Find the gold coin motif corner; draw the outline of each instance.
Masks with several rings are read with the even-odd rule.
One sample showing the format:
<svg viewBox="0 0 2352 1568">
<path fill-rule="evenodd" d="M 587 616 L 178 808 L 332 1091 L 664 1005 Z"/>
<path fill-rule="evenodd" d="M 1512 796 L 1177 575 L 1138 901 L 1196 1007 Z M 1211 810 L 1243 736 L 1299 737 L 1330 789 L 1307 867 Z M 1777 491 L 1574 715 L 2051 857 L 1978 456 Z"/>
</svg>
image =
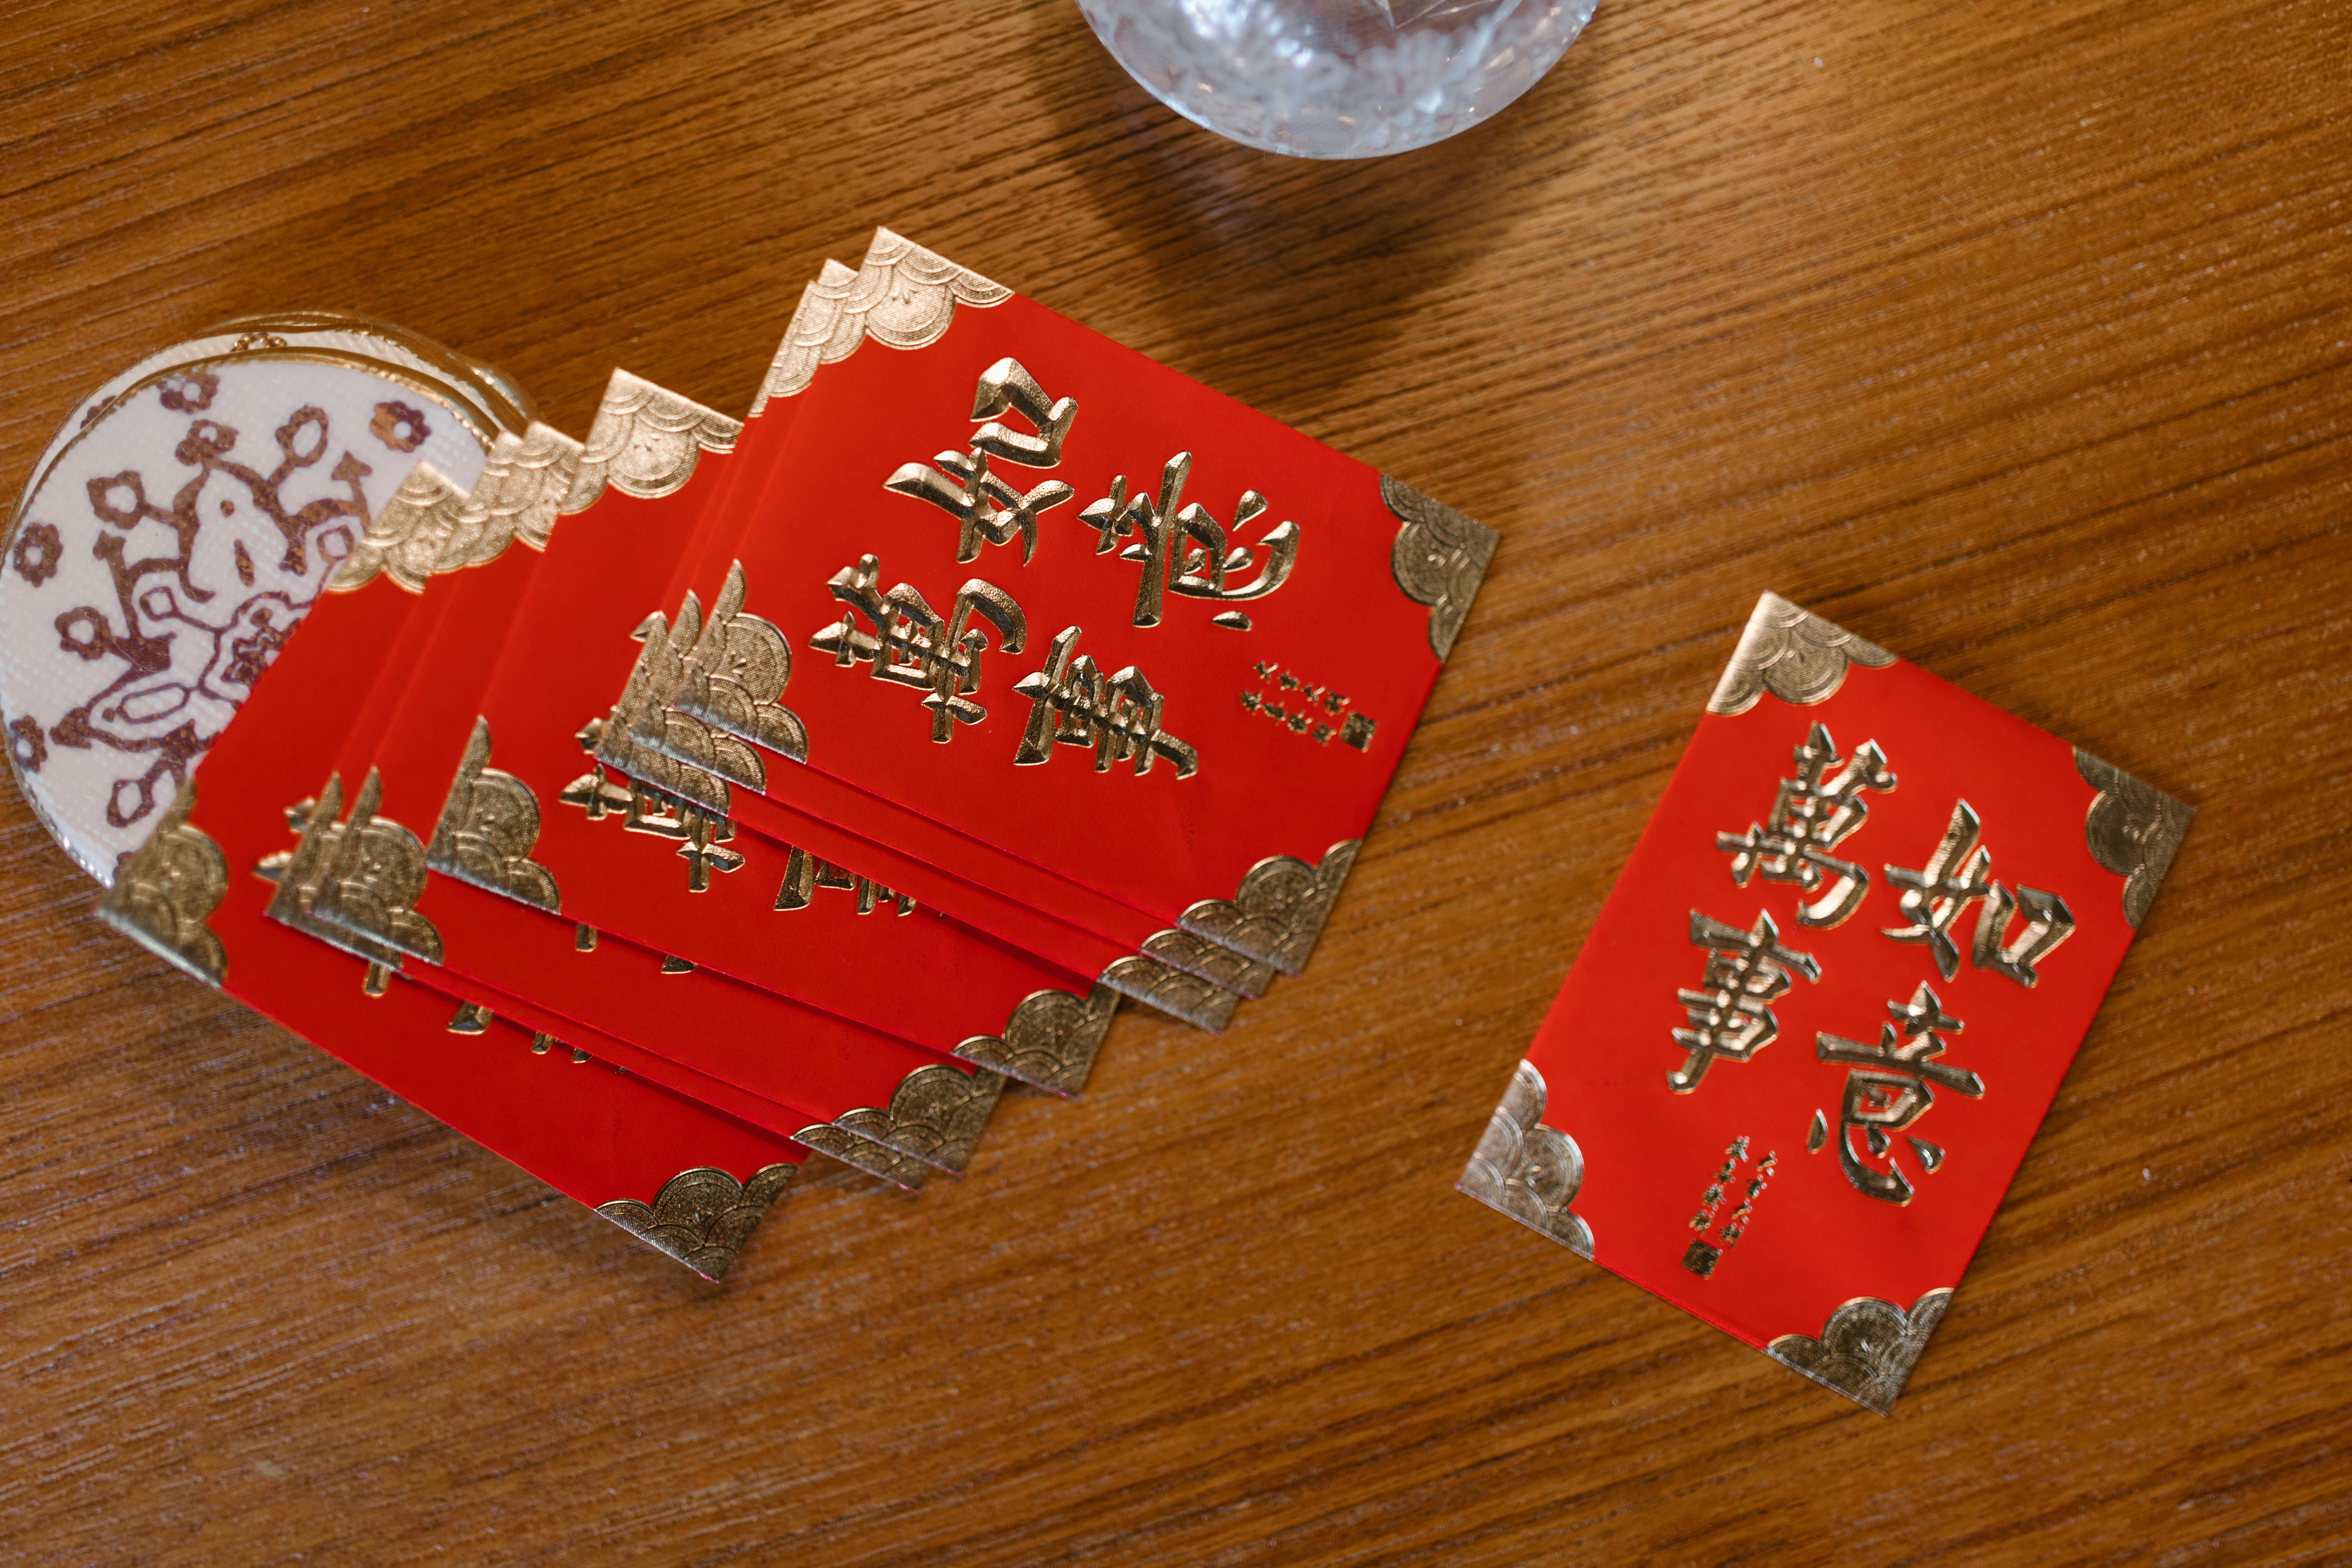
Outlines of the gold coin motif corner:
<svg viewBox="0 0 2352 1568">
<path fill-rule="evenodd" d="M 1768 591 L 1760 595 L 1730 660 L 1706 706 L 1708 712 L 1729 716 L 1747 711 L 1766 691 L 1795 706 L 1823 702 L 1842 687 L 1852 663 L 1880 668 L 1894 663 L 1896 656 Z"/>
<path fill-rule="evenodd" d="M 1954 1289 L 1943 1287 L 1924 1292 L 1907 1311 L 1895 1303 L 1874 1297 L 1857 1297 L 1845 1301 L 1830 1315 L 1818 1337 L 1787 1333 L 1772 1340 L 1766 1351 L 1772 1358 L 1879 1414 L 1888 1414 L 1948 1306 Z"/>
<path fill-rule="evenodd" d="M 816 1122 L 794 1131 L 793 1140 L 864 1173 L 908 1191 L 920 1190 L 930 1168 L 919 1158 L 835 1122 Z"/>
<path fill-rule="evenodd" d="M 1163 931 L 1147 940 L 1144 952 L 1122 956 L 1106 966 L 1097 978 L 1097 983 L 1127 997 L 1213 1034 L 1223 1032 L 1240 998 L 1238 994 L 1222 987 L 1188 969 L 1179 969 L 1160 956 L 1170 945 L 1161 940 L 1173 935 L 1201 949 L 1225 954 L 1227 951 L 1181 931 Z M 1238 954 L 1229 954 L 1237 963 L 1249 963 Z"/>
<path fill-rule="evenodd" d="M 886 228 L 877 230 L 861 267 L 855 270 L 828 260 L 817 279 L 806 286 L 751 411 L 756 416 L 771 399 L 795 395 L 809 385 L 819 365 L 846 359 L 870 336 L 888 346 L 908 350 L 925 346 L 945 334 L 958 307 L 988 308 L 1013 297 L 1010 289 L 919 247 Z"/>
<path fill-rule="evenodd" d="M 215 841 L 187 820 L 196 802 L 195 783 L 186 782 L 145 843 L 118 864 L 113 883 L 95 911 L 102 921 L 180 969 L 216 987 L 225 983 L 227 963 L 226 950 L 206 922 L 226 896 L 227 868 L 225 854 Z"/>
<path fill-rule="evenodd" d="M 1180 928 L 1289 975 L 1300 974 L 1315 946 L 1340 888 L 1362 843 L 1359 838 L 1332 845 L 1313 866 L 1295 857 L 1281 854 L 1258 861 L 1244 877 L 1233 900 L 1202 900 L 1184 909 L 1178 921 Z"/>
<path fill-rule="evenodd" d="M 573 510 L 583 446 L 545 425 L 534 423 L 521 435 L 499 434 L 470 491 L 464 490 L 427 464 L 419 462 L 326 583 L 328 592 L 349 593 L 364 586 L 381 573 L 409 592 L 421 593 L 430 577 L 489 563 L 517 541 L 534 550 L 545 550 L 556 516 Z"/>
<path fill-rule="evenodd" d="M 956 1047 L 952 1054 L 979 1066 L 1061 1095 L 1074 1095 L 1085 1085 L 1118 1000 L 1118 987 L 1100 982 L 1082 998 L 1067 991 L 1048 988 L 1034 992 L 1015 1006 L 1000 1034 L 970 1037 Z"/>
<path fill-rule="evenodd" d="M 1460 1191 L 1564 1246 L 1589 1261 L 1594 1249 L 1591 1228 L 1570 1208 L 1581 1187 L 1585 1167 L 1580 1147 L 1568 1134 L 1541 1123 L 1547 1102 L 1546 1082 L 1533 1064 L 1522 1059 L 1456 1185 Z"/>
<path fill-rule="evenodd" d="M 1431 609 L 1427 638 L 1433 653 L 1442 661 L 1448 657 L 1490 563 L 1499 537 L 1493 529 L 1383 474 L 1380 488 L 1384 505 L 1401 521 L 1391 547 L 1391 576 L 1408 598 Z"/>
<path fill-rule="evenodd" d="M 2076 747 L 2074 755 L 2078 774 L 2098 792 L 2086 813 L 2084 829 L 2086 847 L 2102 867 L 2126 879 L 2120 896 L 2126 921 L 2135 931 L 2140 925 L 2195 814 L 2193 807 Z"/>
<path fill-rule="evenodd" d="M 567 514 L 586 510 L 608 486 L 637 499 L 653 500 L 677 492 L 691 479 L 703 451 L 730 451 L 741 430 L 741 423 L 625 371 L 614 370 L 583 446 L 575 479 L 560 510 Z"/>
<path fill-rule="evenodd" d="M 743 1244 L 774 1203 L 783 1195 L 799 1170 L 795 1163 L 781 1163 L 764 1166 L 741 1184 L 726 1171 L 702 1166 L 681 1172 L 667 1180 L 650 1203 L 629 1198 L 597 1205 L 593 1211 L 713 1281 L 722 1279 L 736 1259 Z"/>
<path fill-rule="evenodd" d="M 561 909 L 561 890 L 554 877 L 545 867 L 530 858 L 540 832 L 541 814 L 536 796 L 520 778 L 489 766 L 493 738 L 486 717 L 478 716 L 425 853 L 427 868 L 551 912 Z"/>
</svg>

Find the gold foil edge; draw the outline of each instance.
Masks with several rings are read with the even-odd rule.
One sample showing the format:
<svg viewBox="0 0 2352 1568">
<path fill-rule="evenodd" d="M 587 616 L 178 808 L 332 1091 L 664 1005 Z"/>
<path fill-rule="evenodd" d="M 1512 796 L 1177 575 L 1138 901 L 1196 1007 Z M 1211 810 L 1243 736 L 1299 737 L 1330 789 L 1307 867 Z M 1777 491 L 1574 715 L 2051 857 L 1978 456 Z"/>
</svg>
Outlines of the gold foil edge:
<svg viewBox="0 0 2352 1568">
<path fill-rule="evenodd" d="M 1895 656 L 1769 591 L 1761 594 L 1727 666 L 1706 706 L 1708 712 L 1733 716 L 1752 707 L 1766 690 L 1791 704 L 1809 705 L 1824 701 L 1843 685 L 1851 662 L 1879 668 L 1895 663 Z"/>
<path fill-rule="evenodd" d="M 1012 290 L 916 245 L 885 227 L 877 229 L 861 267 L 855 271 L 828 259 L 818 279 L 806 286 L 751 411 L 757 416 L 771 399 L 793 395 L 808 387 L 819 365 L 846 359 L 870 336 L 890 347 L 915 350 L 936 341 L 947 331 L 958 305 L 984 309 L 1012 298 Z"/>
<path fill-rule="evenodd" d="M 1773 1359 L 1883 1415 L 1889 1414 L 1954 1294 L 1951 1287 L 1925 1291 L 1907 1312 L 1892 1302 L 1871 1297 L 1852 1298 L 1831 1313 L 1819 1337 L 1792 1334 L 1778 1336 L 1765 1349 Z"/>
<path fill-rule="evenodd" d="M 1429 607 L 1429 647 L 1441 662 L 1448 657 L 1491 560 L 1499 537 L 1496 531 L 1384 474 L 1380 477 L 1382 501 L 1401 523 L 1391 547 L 1391 576 L 1409 599 Z"/>
<path fill-rule="evenodd" d="M 120 859 L 112 885 L 96 907 L 98 918 L 180 969 L 216 987 L 226 982 L 226 950 L 205 922 L 226 897 L 228 868 L 219 845 L 187 821 L 197 798 L 194 779 L 184 784 L 144 844 Z"/>
<path fill-rule="evenodd" d="M 762 1167 L 743 1184 L 717 1167 L 698 1167 L 681 1172 L 667 1180 L 650 1203 L 620 1198 L 595 1205 L 594 1212 L 715 1282 L 725 1276 L 752 1231 L 797 1175 L 797 1163 L 780 1163 Z"/>
</svg>

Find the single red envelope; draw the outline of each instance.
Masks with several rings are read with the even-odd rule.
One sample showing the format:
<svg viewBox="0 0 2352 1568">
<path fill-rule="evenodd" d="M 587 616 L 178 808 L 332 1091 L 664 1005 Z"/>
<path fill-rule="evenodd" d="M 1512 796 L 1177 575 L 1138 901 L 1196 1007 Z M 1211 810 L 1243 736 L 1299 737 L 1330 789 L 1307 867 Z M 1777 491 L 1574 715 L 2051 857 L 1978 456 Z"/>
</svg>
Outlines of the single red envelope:
<svg viewBox="0 0 2352 1568">
<path fill-rule="evenodd" d="M 853 287 L 835 291 L 827 320 L 795 323 L 764 395 L 801 402 L 759 496 L 734 507 L 730 599 L 788 639 L 797 672 L 772 704 L 791 715 L 792 746 L 739 735 L 840 785 L 805 795 L 799 768 L 763 767 L 760 789 L 1086 925 L 1123 905 L 1147 918 L 1106 934 L 1130 941 L 1147 925 L 1216 944 L 1271 971 L 1296 973 L 1305 961 L 1492 555 L 1492 531 L 1363 465 L 886 231 Z M 663 750 L 639 681 L 614 715 L 633 739 Z M 983 858 L 913 842 L 910 815 L 982 847 Z M 668 711 L 709 724 L 691 679 Z"/>
<path fill-rule="evenodd" d="M 1875 1411 L 1890 1409 L 2007 1189 L 2188 826 L 2190 808 L 2039 729 L 1768 593 L 1461 1181 L 1462 1190 Z"/>
</svg>

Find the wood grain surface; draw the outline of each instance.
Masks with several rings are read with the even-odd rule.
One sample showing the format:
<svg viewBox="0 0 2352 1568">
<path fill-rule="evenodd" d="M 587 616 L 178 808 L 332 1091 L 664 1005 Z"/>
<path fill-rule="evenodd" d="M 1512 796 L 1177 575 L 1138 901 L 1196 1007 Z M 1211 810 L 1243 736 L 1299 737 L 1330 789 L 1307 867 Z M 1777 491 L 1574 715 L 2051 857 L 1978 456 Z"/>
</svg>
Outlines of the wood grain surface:
<svg viewBox="0 0 2352 1568">
<path fill-rule="evenodd" d="M 234 312 L 318 303 L 395 319 L 505 365 L 577 432 L 614 363 L 727 410 L 746 405 L 803 280 L 887 222 L 1499 527 L 1496 565 L 1309 973 L 1250 1005 L 1223 1039 L 1123 1014 L 1083 1100 L 1007 1099 L 968 1176 L 908 1200 L 833 1166 L 788 1199 L 715 1289 L 89 920 L 94 892 L 0 785 L 0 1561 L 1455 1564 L 1709 1561 L 2242 1563 L 2352 1558 L 2352 142 L 2342 0 L 1607 0 L 1583 41 L 1514 110 L 1446 145 L 1363 165 L 1262 157 L 1177 121 L 1118 73 L 1067 0 L 845 4 L 59 0 L 0 16 L 0 463 L 18 474 L 97 379 L 171 337 Z M 2013 1189 L 1892 1420 L 1868 1414 L 1455 1194 L 1451 1185 L 1664 782 L 1757 592 L 1769 585 L 2200 805 L 2200 815 Z"/>
</svg>

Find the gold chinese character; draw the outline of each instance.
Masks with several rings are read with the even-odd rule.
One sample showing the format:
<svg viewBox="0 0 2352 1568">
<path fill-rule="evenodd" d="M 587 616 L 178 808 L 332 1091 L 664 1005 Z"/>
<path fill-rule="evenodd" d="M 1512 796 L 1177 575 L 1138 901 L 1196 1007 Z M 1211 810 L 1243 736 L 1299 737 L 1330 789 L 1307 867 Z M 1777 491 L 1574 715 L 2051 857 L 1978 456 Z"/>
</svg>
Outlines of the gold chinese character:
<svg viewBox="0 0 2352 1568">
<path fill-rule="evenodd" d="M 1719 1205 L 1723 1202 L 1739 1167 L 1749 1160 L 1750 1139 L 1742 1133 L 1727 1147 L 1723 1162 L 1687 1225 L 1697 1234 L 1687 1246 L 1682 1260 L 1684 1268 L 1703 1279 L 1710 1278 L 1723 1258 L 1732 1251 L 1751 1225 L 1755 1205 L 1777 1168 L 1777 1153 L 1768 1150 L 1757 1163 L 1737 1206 L 1710 1240 L 1706 1233 L 1716 1221 Z"/>
<path fill-rule="evenodd" d="M 2073 934 L 2075 920 L 2058 895 L 2020 885 L 2013 899 L 2006 887 L 1996 880 L 1990 899 L 1979 913 L 1972 946 L 1972 962 L 1976 967 L 2000 973 L 2031 989 L 2039 980 L 2033 963 Z M 2028 924 L 2016 942 L 2002 945 L 2013 916 L 2021 910 Z"/>
<path fill-rule="evenodd" d="M 1769 1005 L 1790 989 L 1792 972 L 1817 983 L 1821 972 L 1814 957 L 1782 945 L 1770 915 L 1759 912 L 1753 927 L 1747 932 L 1692 910 L 1689 917 L 1689 941 L 1709 951 L 1701 989 L 1678 989 L 1677 998 L 1686 1014 L 1688 1026 L 1673 1030 L 1673 1038 L 1689 1052 L 1685 1065 L 1666 1074 L 1669 1088 L 1678 1094 L 1695 1090 L 1715 1058 L 1746 1062 L 1777 1036 L 1778 1025 Z"/>
<path fill-rule="evenodd" d="M 740 853 L 714 841 L 711 824 L 698 813 L 688 822 L 685 839 L 676 853 L 688 862 L 689 889 L 697 892 L 709 890 L 710 874 L 714 871 L 724 873 L 740 869 L 746 859 Z"/>
<path fill-rule="evenodd" d="M 404 954 L 438 964 L 444 957 L 440 935 L 431 921 L 413 907 L 428 887 L 423 844 L 405 826 L 376 814 L 382 791 L 379 774 L 371 767 L 345 819 L 340 774 L 331 773 L 318 798 L 303 800 L 284 812 L 287 826 L 299 836 L 296 848 L 265 857 L 256 867 L 257 874 L 278 886 L 266 909 L 267 916 L 365 959 L 371 964 L 362 986 L 369 995 L 383 995 L 390 973 L 401 970 Z"/>
<path fill-rule="evenodd" d="M 1908 925 L 1882 929 L 1884 934 L 1898 942 L 1927 943 L 1940 974 L 1948 981 L 1958 973 L 1958 949 L 1949 932 L 1970 902 L 1980 903 L 1970 954 L 1976 967 L 2000 973 L 2030 988 L 2039 981 L 2033 963 L 2072 935 L 2075 922 L 2063 900 L 2053 894 L 2021 886 L 2014 893 L 1990 877 L 1990 851 L 1979 845 L 1980 821 L 1966 799 L 1958 800 L 1938 846 L 1923 868 L 1909 869 L 1888 864 L 1884 868 L 1890 884 L 1903 889 L 1899 908 Z M 2028 924 L 2016 942 L 2003 945 L 2007 931 L 2021 909 Z"/>
<path fill-rule="evenodd" d="M 1937 1061 L 1947 1047 L 1941 1034 L 1962 1032 L 1963 1023 L 1942 1013 L 1937 994 L 1923 982 L 1908 1004 L 1887 1003 L 1893 1022 L 1883 1025 L 1879 1043 L 1871 1045 L 1818 1032 L 1815 1050 L 1820 1060 L 1849 1067 L 1841 1109 L 1839 1138 L 1840 1164 L 1851 1184 L 1867 1196 L 1898 1205 L 1909 1203 L 1915 1189 L 1891 1153 L 1891 1134 L 1906 1131 L 1934 1105 L 1933 1082 L 1976 1100 L 1986 1092 L 1978 1075 Z M 1906 1136 L 1925 1173 L 1934 1173 L 1945 1161 L 1944 1150 L 1922 1138 Z M 1825 1121 L 1818 1111 L 1809 1148 L 1819 1149 Z"/>
<path fill-rule="evenodd" d="M 1197 772 L 1196 751 L 1160 728 L 1164 700 L 1133 665 L 1105 677 L 1090 656 L 1071 657 L 1082 628 L 1072 625 L 1054 638 L 1046 667 L 1018 680 L 1013 689 L 1032 700 L 1032 711 L 1014 762 L 1021 765 L 1041 764 L 1049 759 L 1056 743 L 1094 747 L 1096 772 L 1107 771 L 1113 762 L 1131 761 L 1134 774 L 1146 774 L 1155 761 L 1163 757 L 1174 764 L 1179 780 Z"/>
<path fill-rule="evenodd" d="M 631 794 L 627 787 L 607 778 L 601 768 L 592 767 L 589 772 L 569 783 L 558 793 L 559 803 L 581 808 L 590 822 L 601 821 L 609 815 L 626 810 L 631 803 Z"/>
<path fill-rule="evenodd" d="M 734 872 L 745 863 L 742 854 L 723 846 L 735 836 L 730 818 L 633 779 L 621 784 L 606 777 L 602 768 L 592 763 L 590 771 L 567 784 L 558 795 L 559 804 L 579 807 L 592 823 L 618 813 L 625 830 L 679 841 L 677 855 L 688 862 L 689 890 L 709 891 L 711 874 Z M 593 752 L 602 723 L 593 721 L 578 735 L 583 745 Z M 593 934 L 581 951 L 593 949 Z"/>
<path fill-rule="evenodd" d="M 1854 913 L 1868 888 L 1868 875 L 1862 867 L 1829 853 L 1868 817 L 1862 791 L 1893 792 L 1896 782 L 1875 742 L 1865 742 L 1843 765 L 1826 727 L 1814 722 L 1804 742 L 1792 750 L 1797 777 L 1782 780 L 1766 825 L 1751 825 L 1745 834 L 1717 833 L 1717 848 L 1734 854 L 1730 868 L 1735 883 L 1743 887 L 1759 871 L 1767 880 L 1794 882 L 1808 895 L 1822 894 L 1812 903 L 1798 906 L 1799 924 L 1819 928 L 1834 927 Z M 1832 768 L 1843 768 L 1834 777 L 1825 777 Z"/>
<path fill-rule="evenodd" d="M 884 905 L 894 905 L 900 916 L 910 914 L 916 907 L 915 900 L 807 853 L 799 847 L 791 847 L 785 872 L 773 909 L 781 912 L 808 908 L 817 889 L 834 889 L 854 892 L 858 914 L 863 916 Z"/>
<path fill-rule="evenodd" d="M 878 590 L 878 560 L 869 553 L 828 580 L 833 595 L 851 607 L 838 623 L 817 631 L 811 645 L 846 669 L 861 660 L 872 664 L 874 678 L 928 690 L 922 704 L 932 711 L 934 742 L 947 742 L 956 723 L 976 724 L 985 718 L 986 709 L 970 695 L 979 689 L 981 655 L 986 646 L 986 635 L 971 623 L 975 616 L 995 626 L 1000 651 L 1017 654 L 1025 647 L 1025 619 L 1018 605 L 1003 591 L 979 578 L 965 582 L 949 616 L 940 616 L 912 586 L 902 582 L 886 594 Z M 859 613 L 876 628 L 871 633 L 857 629 Z"/>
<path fill-rule="evenodd" d="M 1024 467 L 1044 468 L 1056 465 L 1078 405 L 1070 397 L 1050 401 L 1034 379 L 1014 360 L 1007 356 L 981 375 L 971 417 L 992 420 L 976 432 L 966 451 L 938 453 L 933 469 L 918 463 L 902 464 L 885 482 L 885 489 L 929 501 L 959 520 L 958 562 L 976 560 L 981 543 L 1005 544 L 1017 533 L 1022 538 L 1024 565 L 1034 552 L 1038 513 L 1068 500 L 1074 493 L 1068 484 L 1050 479 L 1024 494 L 990 470 L 991 457 Z M 1031 425 L 1036 434 L 1022 435 L 992 416 L 1015 413 Z"/>
<path fill-rule="evenodd" d="M 1266 500 L 1255 490 L 1244 490 L 1236 504 L 1230 531 L 1198 503 L 1178 504 L 1193 459 L 1189 452 L 1180 452 L 1166 462 L 1158 496 L 1129 495 L 1124 473 L 1115 478 L 1108 495 L 1084 509 L 1079 519 L 1097 531 L 1097 554 L 1108 553 L 1122 537 L 1138 536 L 1120 552 L 1119 559 L 1142 564 L 1133 619 L 1135 626 L 1155 626 L 1161 617 L 1164 593 L 1230 603 L 1263 598 L 1281 587 L 1295 565 L 1301 531 L 1291 521 L 1279 523 L 1259 542 L 1266 556 L 1255 579 L 1236 586 L 1228 578 L 1247 571 L 1255 558 L 1249 548 L 1232 542 L 1268 510 Z M 1217 624 L 1249 629 L 1248 616 L 1234 611 L 1215 617 Z"/>
<path fill-rule="evenodd" d="M 1272 719 L 1296 733 L 1306 735 L 1320 745 L 1327 745 L 1335 736 L 1358 751 L 1367 751 L 1377 722 L 1360 712 L 1350 712 L 1337 728 L 1318 719 L 1317 710 L 1335 717 L 1349 705 L 1349 699 L 1325 687 L 1312 683 L 1296 671 L 1263 659 L 1250 667 L 1262 681 L 1271 683 L 1281 691 L 1298 693 L 1286 709 L 1273 692 L 1243 690 L 1238 697 L 1245 710 Z"/>
<path fill-rule="evenodd" d="M 1899 901 L 1900 913 L 1911 923 L 1904 927 L 1882 928 L 1884 934 L 1901 942 L 1926 942 L 1939 972 L 1948 981 L 1955 975 L 1958 954 L 1948 931 L 1971 902 L 1986 899 L 1992 888 L 1985 874 L 1990 867 L 1990 852 L 1979 847 L 1979 818 L 1964 799 L 1957 804 L 1942 839 L 1924 868 L 1913 871 L 1889 864 L 1884 868 L 1890 885 L 1904 889 Z"/>
</svg>

